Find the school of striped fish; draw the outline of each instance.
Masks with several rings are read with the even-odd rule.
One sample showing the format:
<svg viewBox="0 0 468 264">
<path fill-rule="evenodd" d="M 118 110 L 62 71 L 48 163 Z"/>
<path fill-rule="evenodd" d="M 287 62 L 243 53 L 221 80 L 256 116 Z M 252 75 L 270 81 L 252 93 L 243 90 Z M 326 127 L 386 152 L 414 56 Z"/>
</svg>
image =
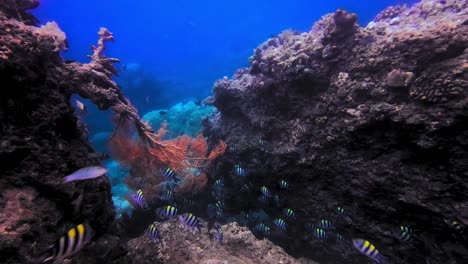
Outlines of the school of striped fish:
<svg viewBox="0 0 468 264">
<path fill-rule="evenodd" d="M 267 214 L 261 214 L 257 211 L 247 212 L 243 211 L 240 218 L 235 214 L 231 215 L 240 222 L 250 227 L 253 233 L 264 238 L 270 238 L 279 234 L 293 236 L 300 232 L 300 237 L 305 241 L 319 241 L 324 242 L 333 241 L 343 248 L 353 246 L 355 250 L 377 263 L 384 264 L 389 264 L 390 260 L 377 245 L 365 238 L 348 237 L 342 227 L 353 224 L 353 220 L 347 209 L 342 206 L 338 206 L 327 216 L 314 221 L 304 219 L 293 207 L 287 206 L 288 202 L 287 197 L 289 192 L 294 189 L 286 180 L 281 179 L 272 186 L 263 185 L 258 189 L 253 188 L 248 182 L 241 185 L 238 191 L 243 195 L 257 191 L 259 195 L 256 200 L 259 210 L 272 209 L 277 212 L 274 218 L 270 219 Z M 184 229 L 190 230 L 193 234 L 201 233 L 205 225 L 201 218 L 189 211 L 196 206 L 196 199 L 191 196 L 178 197 L 173 187 L 178 185 L 181 180 L 180 176 L 170 168 L 160 168 L 161 177 L 167 182 L 157 196 L 159 205 L 166 204 L 156 208 L 153 213 L 157 219 L 148 226 L 148 236 L 156 243 L 162 245 L 163 240 L 158 227 L 159 223 L 172 219 L 177 218 Z M 85 222 L 70 229 L 56 240 L 45 252 L 40 262 L 42 263 L 70 258 L 90 242 L 93 236 L 93 229 Z M 224 197 L 225 179 L 217 177 L 211 187 L 211 200 L 206 207 L 206 214 L 208 218 L 208 231 L 211 237 L 219 243 L 223 243 L 224 234 L 222 224 L 227 218 Z M 63 184 L 99 178 L 107 173 L 107 169 L 100 166 L 90 166 L 78 170 L 63 178 Z M 137 189 L 128 198 L 135 210 L 149 210 L 156 207 L 154 201 L 147 200 L 145 194 L 142 189 Z M 394 237 L 403 243 L 412 245 L 419 240 L 412 227 L 405 225 L 399 225 L 393 231 Z M 250 175 L 249 171 L 239 164 L 234 164 L 232 174 L 247 182 Z M 457 231 L 463 230 L 463 226 L 456 220 L 446 220 L 447 224 Z M 237 155 L 239 151 L 233 147 L 228 147 L 228 154 Z M 265 141 L 260 141 L 261 145 L 265 145 Z"/>
</svg>

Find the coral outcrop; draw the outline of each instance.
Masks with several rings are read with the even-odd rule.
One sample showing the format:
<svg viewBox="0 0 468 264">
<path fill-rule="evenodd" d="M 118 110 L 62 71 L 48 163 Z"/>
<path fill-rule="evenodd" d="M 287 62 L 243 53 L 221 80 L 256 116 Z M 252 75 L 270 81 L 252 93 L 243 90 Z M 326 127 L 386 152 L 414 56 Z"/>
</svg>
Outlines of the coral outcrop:
<svg viewBox="0 0 468 264">
<path fill-rule="evenodd" d="M 169 129 L 170 129 L 169 134 L 165 137 L 172 138 L 185 134 L 194 137 L 198 135 L 203 129 L 201 123 L 203 119 L 212 114 L 214 107 L 198 104 L 192 101 L 184 103 L 179 103 L 168 109 L 162 109 L 149 112 L 143 115 L 142 119 L 150 124 L 152 128 L 156 130 L 166 121 Z"/>
<path fill-rule="evenodd" d="M 154 241 L 147 233 L 128 242 L 129 246 L 129 252 L 126 257 L 136 263 L 210 263 L 214 264 L 219 263 L 279 263 L 290 264 L 297 263 L 312 264 L 316 262 L 305 260 L 300 261 L 293 258 L 271 242 L 267 240 L 259 240 L 246 228 L 240 226 L 234 222 L 223 226 L 223 243 L 220 243 L 210 235 L 206 227 L 202 228 L 201 233 L 192 233 L 182 228 L 176 219 L 167 222 L 158 224 L 158 228 L 161 234 L 162 245 Z"/>
<path fill-rule="evenodd" d="M 2 263 L 37 263 L 42 252 L 67 229 L 77 224 L 85 222 L 90 224 L 96 232 L 95 239 L 96 246 L 85 250 L 83 254 L 76 257 L 82 262 L 112 262 L 112 254 L 119 254 L 119 238 L 115 236 L 114 210 L 111 198 L 111 191 L 108 179 L 104 177 L 88 181 L 66 184 L 62 182 L 63 177 L 80 168 L 101 163 L 98 157 L 87 142 L 87 136 L 70 102 L 71 93 L 81 87 L 81 76 L 90 83 L 94 82 L 96 87 L 103 86 L 108 88 L 103 64 L 96 62 L 94 66 L 63 62 L 60 54 L 67 46 L 65 35 L 53 21 L 40 28 L 32 25 L 33 17 L 25 11 L 38 5 L 38 1 L 3 1 L 0 5 L 0 77 L 2 81 L 0 92 L 0 155 L 2 175 L 0 179 L 0 252 Z"/>
<path fill-rule="evenodd" d="M 295 257 L 303 256 L 324 263 L 362 263 L 367 258 L 353 248 L 350 239 L 363 237 L 370 240 L 394 263 L 463 263 L 468 261 L 468 251 L 465 246 L 468 221 L 468 147 L 468 2 L 456 0 L 438 1 L 424 0 L 411 7 L 389 7 L 365 27 L 357 27 L 355 16 L 342 10 L 324 16 L 306 33 L 287 32 L 268 40 L 257 48 L 251 58 L 251 67 L 237 71 L 233 78 L 218 80 L 209 101 L 221 112 L 207 121 L 205 133 L 215 140 L 224 139 L 237 153 L 226 155 L 217 165 L 219 175 L 226 175 L 226 201 L 234 212 L 258 206 L 248 202 L 258 197 L 261 185 L 269 186 L 273 192 L 280 179 L 288 180 L 292 190 L 286 195 L 285 203 L 297 212 L 298 220 L 291 224 L 299 229 L 276 241 Z M 332 241 L 295 242 L 303 236 L 303 223 L 331 217 L 337 205 L 346 208 L 352 218 L 352 223 L 340 223 L 337 229 L 348 241 L 344 247 Z M 396 238 L 391 230 L 400 225 L 411 225 L 421 240 L 409 246 Z M 234 175 L 233 166 L 240 163 L 250 174 L 242 179 Z M 281 214 L 280 209 L 268 207 L 266 211 L 272 218 Z M 239 197 L 238 193 L 247 182 L 251 191 Z"/>
</svg>

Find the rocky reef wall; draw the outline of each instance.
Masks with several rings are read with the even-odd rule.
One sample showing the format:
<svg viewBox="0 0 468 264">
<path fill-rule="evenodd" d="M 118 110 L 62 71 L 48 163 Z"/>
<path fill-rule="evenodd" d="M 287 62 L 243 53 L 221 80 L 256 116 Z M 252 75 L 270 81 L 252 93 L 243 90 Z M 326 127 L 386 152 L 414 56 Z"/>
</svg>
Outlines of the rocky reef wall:
<svg viewBox="0 0 468 264">
<path fill-rule="evenodd" d="M 463 263 L 468 261 L 466 230 L 468 217 L 468 2 L 458 0 L 438 1 L 424 0 L 412 7 L 400 6 L 386 8 L 367 27 L 358 27 L 356 15 L 342 10 L 323 16 L 306 34 L 286 31 L 260 45 L 250 59 L 251 67 L 238 70 L 232 78 L 219 80 L 214 87 L 213 96 L 205 101 L 217 107 L 219 113 L 205 122 L 205 135 L 226 141 L 237 155 L 225 155 L 217 165 L 218 175 L 226 175 L 226 203 L 238 212 L 251 209 L 262 184 L 274 189 L 280 179 L 288 180 L 292 189 L 285 197 L 285 203 L 298 213 L 297 226 L 331 217 L 337 205 L 347 208 L 353 222 L 340 224 L 338 230 L 348 241 L 345 248 L 335 242 L 299 242 L 302 232 L 292 233 L 276 241 L 295 257 L 305 256 L 323 263 L 361 263 L 367 259 L 351 246 L 350 238 L 367 238 L 394 263 Z M 420 239 L 416 245 L 407 245 L 394 237 L 392 230 L 400 225 L 414 226 Z M 240 164 L 250 173 L 246 178 L 234 176 L 233 164 Z M 272 217 L 282 214 L 277 208 L 266 208 L 267 213 Z M 246 183 L 253 191 L 238 195 Z"/>
<path fill-rule="evenodd" d="M 114 228 L 114 213 L 109 182 L 106 177 L 84 182 L 64 184 L 62 178 L 79 168 L 99 164 L 100 159 L 88 143 L 86 132 L 70 101 L 71 92 L 68 88 L 73 82 L 57 72 L 69 72 L 59 53 L 67 47 L 65 35 L 54 22 L 40 28 L 33 26 L 35 20 L 26 10 L 37 6 L 39 1 L 3 1 L 0 5 L 0 78 L 2 83 L 0 90 L 0 190 L 0 254 L 2 263 L 37 263 L 38 257 L 51 243 L 71 227 L 84 222 L 89 223 L 95 231 L 96 246 L 88 249 L 78 258 L 81 263 L 111 263 L 112 258 L 109 252 L 117 248 L 119 239 L 108 232 Z"/>
</svg>

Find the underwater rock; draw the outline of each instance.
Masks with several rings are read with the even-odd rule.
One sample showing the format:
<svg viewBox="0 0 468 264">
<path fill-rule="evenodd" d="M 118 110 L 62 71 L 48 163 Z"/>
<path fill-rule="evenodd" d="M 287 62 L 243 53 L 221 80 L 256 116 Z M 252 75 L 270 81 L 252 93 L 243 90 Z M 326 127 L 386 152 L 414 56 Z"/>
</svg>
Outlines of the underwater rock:
<svg viewBox="0 0 468 264">
<path fill-rule="evenodd" d="M 87 141 L 86 135 L 70 101 L 71 92 L 69 87 L 80 87 L 80 75 L 67 66 L 73 65 L 77 69 L 87 69 L 81 71 L 83 79 L 92 80 L 100 80 L 102 85 L 106 84 L 104 75 L 88 64 L 70 63 L 65 65 L 59 53 L 66 47 L 66 36 L 54 22 L 40 28 L 32 26 L 33 16 L 23 11 L 37 6 L 38 1 L 7 1 L 0 3 L 0 78 L 3 84 L 0 90 L 0 155 L 1 165 L 0 190 L 0 254 L 2 263 L 37 263 L 39 255 L 66 230 L 82 222 L 88 222 L 96 232 L 94 240 L 97 244 L 120 243 L 115 234 L 114 209 L 111 198 L 111 188 L 107 176 L 75 183 L 63 183 L 63 177 L 83 167 L 99 165 L 100 161 Z M 98 247 L 89 247 L 73 258 L 83 261 L 93 255 L 93 260 L 86 263 L 105 263 L 105 252 L 119 255 L 120 247 L 110 247 L 97 253 Z M 111 229 L 114 233 L 102 236 Z"/>
<path fill-rule="evenodd" d="M 279 247 L 267 240 L 259 240 L 245 227 L 241 227 L 235 222 L 227 224 L 222 226 L 224 234 L 223 243 L 221 244 L 209 235 L 207 228 L 203 227 L 201 233 L 196 232 L 195 234 L 183 229 L 177 219 L 173 219 L 163 223 L 156 223 L 163 244 L 153 241 L 147 233 L 128 242 L 129 247 L 129 251 L 126 257 L 128 260 L 124 259 L 122 263 L 211 263 L 280 263 L 288 264 L 299 263 L 315 264 L 315 262 L 306 260 L 300 261 L 293 258 L 287 254 Z"/>
<path fill-rule="evenodd" d="M 237 195 L 247 182 L 252 190 L 260 190 L 260 186 L 266 186 L 274 192 L 279 180 L 287 180 L 292 191 L 286 193 L 287 203 L 298 215 L 298 225 L 333 216 L 334 209 L 340 205 L 347 209 L 352 219 L 351 223 L 343 222 L 336 227 L 348 239 L 355 237 L 370 239 L 392 263 L 463 263 L 468 261 L 468 248 L 461 246 L 466 244 L 466 225 L 456 228 L 444 219 L 466 219 L 465 214 L 450 204 L 468 203 L 468 82 L 467 78 L 468 42 L 468 1 L 448 1 L 424 0 L 410 7 L 389 8 L 366 28 L 351 27 L 355 32 L 338 41 L 333 33 L 339 19 L 342 15 L 350 26 L 354 19 L 345 13 L 324 15 L 309 32 L 300 34 L 286 34 L 280 38 L 271 38 L 257 48 L 251 58 L 251 68 L 239 70 L 230 80 L 221 79 L 215 84 L 212 103 L 220 112 L 205 122 L 205 132 L 214 142 L 222 138 L 235 153 L 222 156 L 216 165 L 216 173 L 233 183 L 225 187 L 226 203 L 231 205 L 232 211 L 248 208 L 255 209 L 251 202 L 258 197 L 258 192 Z M 309 243 L 303 240 L 298 247 L 292 247 L 300 233 L 275 241 L 294 257 L 305 257 L 323 263 L 361 263 L 366 260 L 349 243 L 344 246 L 333 242 Z M 420 244 L 410 246 L 403 244 L 391 236 L 391 230 L 401 224 L 411 225 L 419 229 Z M 241 164 L 250 174 L 241 179 L 233 173 L 234 164 Z M 274 208 L 266 208 L 271 217 L 281 212 Z M 398 24 L 390 25 L 390 20 L 399 17 Z M 395 90 L 387 86 L 404 87 Z"/>
<path fill-rule="evenodd" d="M 393 87 L 400 87 L 407 86 L 413 81 L 415 77 L 414 73 L 410 72 L 404 72 L 400 70 L 394 69 L 387 76 L 386 82 L 388 86 Z"/>
</svg>

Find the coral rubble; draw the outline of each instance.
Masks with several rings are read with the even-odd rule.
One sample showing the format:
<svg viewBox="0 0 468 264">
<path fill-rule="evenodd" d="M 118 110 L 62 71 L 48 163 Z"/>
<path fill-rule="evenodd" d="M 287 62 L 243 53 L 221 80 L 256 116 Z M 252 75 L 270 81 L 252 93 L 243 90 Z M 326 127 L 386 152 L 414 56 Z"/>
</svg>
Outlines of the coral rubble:
<svg viewBox="0 0 468 264">
<path fill-rule="evenodd" d="M 321 218 L 330 216 L 338 204 L 344 206 L 353 217 L 353 222 L 342 227 L 346 238 L 364 237 L 376 243 L 382 253 L 390 257 L 393 263 L 462 263 L 468 260 L 465 237 L 449 224 L 452 218 L 468 226 L 468 214 L 465 209 L 468 202 L 468 97 L 468 2 L 455 0 L 442 1 L 424 0 L 410 8 L 401 6 L 387 8 L 365 27 L 357 27 L 355 16 L 339 9 L 335 14 L 324 15 L 307 33 L 285 33 L 269 39 L 255 50 L 250 68 L 238 70 L 232 79 L 218 80 L 209 101 L 221 112 L 207 122 L 205 133 L 213 139 L 221 139 L 238 151 L 238 155 L 250 173 L 249 181 L 255 191 L 264 185 L 272 186 L 281 179 L 287 180 L 294 189 L 286 198 L 303 221 L 317 221 Z M 280 242 L 293 256 L 305 256 L 323 263 L 361 263 L 366 260 L 352 248 L 343 248 L 335 243 L 302 243 L 302 249 L 292 246 L 295 240 L 291 237 Z M 240 161 L 227 154 L 216 167 L 225 169 L 220 174 L 230 175 L 234 186 L 227 187 L 227 202 L 238 208 L 249 206 L 250 195 L 244 195 L 241 199 L 237 194 L 245 182 L 232 174 L 232 167 Z M 413 225 L 420 229 L 421 244 L 410 249 L 392 236 L 393 228 L 401 224 Z M 269 213 L 275 214 L 275 209 L 268 209 Z"/>
<path fill-rule="evenodd" d="M 312 264 L 316 262 L 304 260 L 300 262 L 287 254 L 280 248 L 274 245 L 269 240 L 259 240 L 246 228 L 240 226 L 234 222 L 223 226 L 225 236 L 222 244 L 210 236 L 206 227 L 202 228 L 202 232 L 194 234 L 180 227 L 178 220 L 174 220 L 159 224 L 157 228 L 161 231 L 162 244 L 152 241 L 148 234 L 145 234 L 128 242 L 129 246 L 129 252 L 126 257 L 136 263 L 247 263 L 282 263 L 286 264 L 301 263 L 307 263 Z"/>
</svg>

